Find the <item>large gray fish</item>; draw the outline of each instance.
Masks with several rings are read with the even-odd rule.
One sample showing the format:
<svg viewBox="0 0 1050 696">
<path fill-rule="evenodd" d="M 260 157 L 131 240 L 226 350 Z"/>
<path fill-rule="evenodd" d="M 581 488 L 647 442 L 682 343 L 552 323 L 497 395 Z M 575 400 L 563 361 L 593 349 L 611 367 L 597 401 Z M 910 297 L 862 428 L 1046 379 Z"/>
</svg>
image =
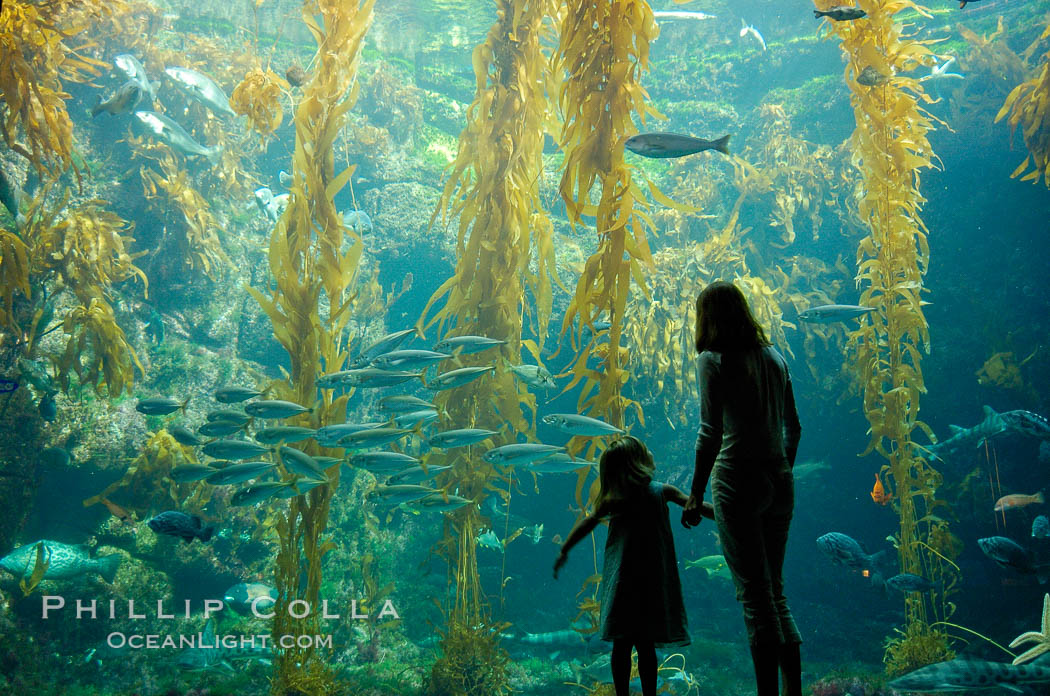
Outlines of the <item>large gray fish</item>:
<svg viewBox="0 0 1050 696">
<path fill-rule="evenodd" d="M 428 439 L 427 444 L 432 448 L 439 448 L 448 449 L 476 444 L 498 433 L 490 430 L 470 428 L 472 429 L 459 429 L 446 431 L 437 433 Z"/>
<path fill-rule="evenodd" d="M 489 463 L 507 465 L 519 465 L 537 461 L 558 452 L 565 452 L 565 447 L 536 443 L 519 443 L 517 444 L 510 444 L 490 449 L 482 455 L 482 459 Z"/>
<path fill-rule="evenodd" d="M 1015 665 L 974 659 L 957 659 L 928 665 L 889 682 L 888 686 L 896 691 L 926 693 L 984 691 L 999 688 L 1015 693 L 1023 693 L 1023 688 L 1038 684 L 1050 684 L 1050 667 L 1036 664 Z"/>
<path fill-rule="evenodd" d="M 708 150 L 715 150 L 724 154 L 729 155 L 728 143 L 731 136 L 727 135 L 715 140 L 706 140 L 690 136 L 671 133 L 660 132 L 639 134 L 632 136 L 625 141 L 625 148 L 644 157 L 663 159 L 681 157 Z"/>
<path fill-rule="evenodd" d="M 43 560 L 49 564 L 41 580 L 65 580 L 77 578 L 90 574 L 98 574 L 107 582 L 112 583 L 121 560 L 121 556 L 115 554 L 91 558 L 88 546 L 72 545 L 46 539 L 19 547 L 6 556 L 0 559 L 0 567 L 18 578 L 29 577 L 33 574 L 36 564 L 38 544 L 43 544 Z"/>
<path fill-rule="evenodd" d="M 167 116 L 150 111 L 135 111 L 134 116 L 151 134 L 174 149 L 186 155 L 202 156 L 208 159 L 213 164 L 217 162 L 222 149 L 218 146 L 208 148 L 199 144 L 180 126 Z"/>
<path fill-rule="evenodd" d="M 1040 582 L 1045 583 L 1047 579 L 1047 566 L 1035 564 L 1029 552 L 1011 539 L 1000 535 L 978 539 L 978 545 L 984 553 L 1001 567 L 1012 569 L 1022 574 L 1037 574 Z"/>
<path fill-rule="evenodd" d="M 182 651 L 177 658 L 177 663 L 180 670 L 187 671 L 206 671 L 218 669 L 233 672 L 230 660 L 251 659 L 270 664 L 273 653 L 270 649 L 254 644 L 254 637 L 250 642 L 246 640 L 221 641 L 215 636 L 214 619 L 209 619 L 203 631 L 198 634 L 196 645 Z M 227 647 L 227 643 L 231 643 L 234 647 Z"/>
<path fill-rule="evenodd" d="M 935 457 L 943 460 L 944 456 L 952 454 L 965 446 L 978 447 L 986 440 L 1007 430 L 1007 424 L 997 412 L 988 405 L 983 406 L 984 419 L 974 427 L 966 428 L 954 425 L 949 425 L 951 436 L 928 447 L 929 452 Z"/>
<path fill-rule="evenodd" d="M 549 414 L 542 417 L 542 422 L 563 432 L 578 436 L 590 436 L 594 437 L 621 434 L 625 433 L 623 429 L 616 427 L 601 420 L 578 414 L 563 414 Z"/>
<path fill-rule="evenodd" d="M 151 82 L 148 77 L 144 68 L 138 59 L 129 54 L 121 54 L 114 57 L 114 65 L 128 80 L 136 82 L 142 89 L 144 93 L 149 99 L 149 104 L 151 107 L 156 99 L 156 83 Z"/>
<path fill-rule="evenodd" d="M 164 72 L 172 79 L 176 86 L 190 97 L 217 113 L 233 116 L 237 115 L 229 105 L 229 98 L 219 86 L 209 77 L 191 69 L 180 67 L 167 67 Z"/>
<path fill-rule="evenodd" d="M 142 99 L 144 91 L 141 85 L 133 80 L 128 80 L 113 94 L 108 98 L 104 100 L 100 96 L 91 113 L 93 117 L 103 112 L 115 115 L 128 113 L 137 107 Z"/>
<path fill-rule="evenodd" d="M 861 316 L 872 312 L 875 308 L 852 305 L 845 305 L 834 304 L 808 308 L 799 313 L 799 320 L 814 323 L 833 323 Z"/>
<path fill-rule="evenodd" d="M 484 336 L 466 335 L 447 338 L 439 342 L 434 346 L 434 350 L 446 353 L 454 353 L 458 355 L 472 355 L 506 344 L 507 340 L 489 338 Z"/>
</svg>

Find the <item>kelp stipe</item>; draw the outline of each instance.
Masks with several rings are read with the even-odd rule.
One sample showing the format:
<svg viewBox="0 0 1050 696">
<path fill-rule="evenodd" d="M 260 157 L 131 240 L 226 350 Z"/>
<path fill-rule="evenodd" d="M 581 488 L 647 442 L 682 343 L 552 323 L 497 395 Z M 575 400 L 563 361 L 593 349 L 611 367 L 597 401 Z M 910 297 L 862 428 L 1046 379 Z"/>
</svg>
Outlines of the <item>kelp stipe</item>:
<svg viewBox="0 0 1050 696">
<path fill-rule="evenodd" d="M 948 619 L 956 606 L 949 600 L 959 579 L 957 568 L 944 561 L 953 555 L 946 523 L 932 512 L 946 503 L 935 498 L 942 476 L 921 456 L 912 436 L 917 427 L 933 438 L 931 430 L 918 419 L 920 393 L 925 392 L 920 363 L 920 348 L 928 350 L 930 336 L 922 308 L 923 279 L 929 260 L 928 232 L 919 214 L 925 200 L 919 190 L 921 169 L 933 166 L 934 154 L 927 138 L 934 118 L 918 104 L 931 101 L 916 78 L 906 76 L 916 67 L 934 64 L 935 58 L 925 43 L 904 37 L 893 16 L 906 8 L 927 16 L 926 10 L 910 0 L 858 0 L 856 6 L 868 15 L 854 22 L 830 22 L 848 59 L 844 78 L 850 90 L 857 126 L 852 139 L 855 161 L 865 182 L 859 212 L 870 228 L 870 235 L 861 241 L 857 252 L 858 280 L 862 288 L 859 304 L 876 308 L 848 338 L 863 393 L 863 408 L 870 425 L 871 438 L 865 455 L 875 451 L 887 460 L 878 473 L 892 491 L 901 526 L 897 539 L 901 571 L 925 577 L 935 585 L 929 594 L 909 593 L 905 599 L 905 629 L 887 642 L 886 669 L 893 675 L 954 656 L 945 633 L 930 624 Z M 879 85 L 865 86 L 856 80 L 867 67 L 889 77 Z M 833 3 L 829 0 L 816 0 L 817 9 L 827 10 Z"/>
<path fill-rule="evenodd" d="M 317 400 L 316 377 L 323 371 L 341 370 L 348 356 L 344 335 L 354 303 L 353 291 L 363 246 L 360 236 L 345 227 L 333 198 L 348 182 L 354 167 L 335 173 L 333 144 L 357 98 L 356 74 L 363 40 L 372 19 L 373 1 L 317 0 L 304 3 L 302 17 L 318 45 L 317 66 L 295 111 L 296 138 L 289 203 L 270 238 L 269 259 L 274 286 L 268 293 L 248 288 L 271 320 L 275 336 L 289 354 L 291 369 L 289 378 L 274 385 L 272 395 L 314 407 L 312 412 L 299 417 L 316 428 L 343 420 L 348 393 L 333 400 L 330 391 Z M 327 526 L 332 493 L 340 478 L 338 465 L 329 472 L 330 483 L 290 499 L 287 513 L 279 510 L 272 521 L 280 540 L 275 576 L 279 596 L 272 628 L 273 637 L 313 635 L 323 633 L 318 610 L 323 556 L 336 545 L 323 535 Z M 270 688 L 275 696 L 291 693 L 318 696 L 334 693 L 334 669 L 314 645 L 284 650 L 277 658 Z M 302 598 L 314 609 L 306 618 L 296 619 L 288 613 L 289 602 Z M 304 448 L 316 454 L 320 450 L 312 443 Z M 321 316 L 322 303 L 328 310 Z"/>
<path fill-rule="evenodd" d="M 441 336 L 483 334 L 507 341 L 499 350 L 505 359 L 518 364 L 523 345 L 538 363 L 552 305 L 551 277 L 555 278 L 552 228 L 539 198 L 544 133 L 550 110 L 544 90 L 548 61 L 540 46 L 544 20 L 554 9 L 552 0 L 497 0 L 498 20 L 473 56 L 477 90 L 434 218 L 459 216 L 456 273 L 437 289 L 422 312 L 420 328 L 438 323 Z M 445 535 L 437 547 L 454 571 L 455 587 L 454 605 L 446 608 L 447 630 L 441 642 L 443 654 L 431 671 L 427 694 L 506 694 L 506 652 L 499 647 L 498 628 L 493 632 L 478 575 L 475 539 L 485 526 L 476 505 L 468 505 L 445 517 Z M 498 444 L 516 441 L 516 435 L 535 431 L 536 399 L 499 360 L 493 375 L 438 395 L 435 402 L 451 423 L 495 430 L 508 425 Z M 450 454 L 446 461 L 430 455 L 426 464 L 447 463 L 453 466 L 442 481 L 473 501 L 493 491 L 508 501 L 513 487 L 513 472 L 479 459 L 475 450 Z M 537 340 L 522 340 L 523 318 L 530 309 L 525 289 L 536 299 L 532 318 Z M 460 358 L 463 365 L 487 364 L 493 359 L 487 354 Z M 537 248 L 536 273 L 529 272 L 532 243 Z M 431 306 L 444 297 L 444 305 L 426 322 Z"/>
</svg>

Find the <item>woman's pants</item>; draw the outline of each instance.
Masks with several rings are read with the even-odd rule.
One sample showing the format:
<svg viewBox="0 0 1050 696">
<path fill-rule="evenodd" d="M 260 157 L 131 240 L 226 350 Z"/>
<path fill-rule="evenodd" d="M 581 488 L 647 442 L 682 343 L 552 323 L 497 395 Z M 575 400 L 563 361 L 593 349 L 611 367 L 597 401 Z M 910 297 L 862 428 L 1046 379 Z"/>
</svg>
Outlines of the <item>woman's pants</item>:
<svg viewBox="0 0 1050 696">
<path fill-rule="evenodd" d="M 717 463 L 712 473 L 711 489 L 716 522 L 726 562 L 733 575 L 738 599 L 742 605 L 750 645 L 776 646 L 801 643 L 801 636 L 793 619 L 783 592 L 782 570 L 794 502 L 793 477 L 789 464 L 786 460 L 774 462 Z"/>
</svg>

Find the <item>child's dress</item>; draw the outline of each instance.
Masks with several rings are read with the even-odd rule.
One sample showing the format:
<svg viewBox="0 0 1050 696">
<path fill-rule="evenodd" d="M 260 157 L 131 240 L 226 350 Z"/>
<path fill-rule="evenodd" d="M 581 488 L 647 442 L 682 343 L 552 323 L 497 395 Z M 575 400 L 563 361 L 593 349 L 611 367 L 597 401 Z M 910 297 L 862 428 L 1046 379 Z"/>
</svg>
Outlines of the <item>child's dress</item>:
<svg viewBox="0 0 1050 696">
<path fill-rule="evenodd" d="M 667 506 L 662 496 L 663 484 L 653 481 L 631 498 L 621 502 L 610 517 L 608 536 L 605 547 L 602 577 L 601 638 L 605 641 L 621 639 L 643 642 L 652 641 L 657 647 L 686 645 L 690 643 Z"/>
</svg>

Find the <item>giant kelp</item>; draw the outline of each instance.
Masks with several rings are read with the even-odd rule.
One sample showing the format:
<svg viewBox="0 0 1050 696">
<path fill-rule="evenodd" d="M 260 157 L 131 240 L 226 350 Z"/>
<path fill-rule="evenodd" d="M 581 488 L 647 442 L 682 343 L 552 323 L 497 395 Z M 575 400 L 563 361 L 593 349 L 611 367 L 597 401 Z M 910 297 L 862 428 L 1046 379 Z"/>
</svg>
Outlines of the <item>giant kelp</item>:
<svg viewBox="0 0 1050 696">
<path fill-rule="evenodd" d="M 930 624 L 947 618 L 955 609 L 949 598 L 957 581 L 947 523 L 934 513 L 941 476 L 921 455 L 912 435 L 917 427 L 932 435 L 918 418 L 920 394 L 925 391 L 919 350 L 929 347 L 929 334 L 922 308 L 923 277 L 929 260 L 928 232 L 919 214 L 924 200 L 919 190 L 920 170 L 933 166 L 933 152 L 926 136 L 933 127 L 932 118 L 919 104 L 928 100 L 919 81 L 906 75 L 919 66 L 933 64 L 934 59 L 926 43 L 906 37 L 893 17 L 906 8 L 926 15 L 925 10 L 909 0 L 858 0 L 857 6 L 868 14 L 862 21 L 831 23 L 831 32 L 839 38 L 848 60 L 845 73 L 857 126 L 852 138 L 854 157 L 864 183 L 859 212 L 870 228 L 870 235 L 861 241 L 857 252 L 858 280 L 862 288 L 859 304 L 876 308 L 849 337 L 863 395 L 863 408 L 870 425 L 870 443 L 864 454 L 877 451 L 886 461 L 880 472 L 882 480 L 890 483 L 900 521 L 897 543 L 901 570 L 930 579 L 935 587 L 929 594 L 909 593 L 905 600 L 906 627 L 901 638 L 888 640 L 887 668 L 891 673 L 905 672 L 929 662 L 952 657 L 945 633 Z M 881 84 L 866 87 L 856 80 L 867 67 L 887 77 Z M 833 3 L 829 0 L 815 0 L 816 7 L 825 10 Z"/>
<path fill-rule="evenodd" d="M 555 267 L 552 228 L 539 197 L 544 132 L 549 113 L 545 89 L 548 61 L 541 48 L 545 20 L 554 9 L 552 0 L 496 0 L 498 18 L 484 42 L 475 49 L 473 61 L 477 88 L 436 215 L 459 216 L 457 265 L 454 274 L 434 292 L 420 319 L 421 328 L 431 306 L 440 299 L 446 300 L 426 325 L 439 323 L 441 335 L 488 335 L 505 340 L 502 355 L 517 364 L 523 345 L 538 362 L 552 307 L 551 279 Z M 487 629 L 488 619 L 478 577 L 475 539 L 483 526 L 477 506 L 471 505 L 447 517 L 445 542 L 439 546 L 455 570 L 455 604 L 448 608 L 448 627 L 442 642 L 443 656 L 434 666 L 428 688 L 430 694 L 498 694 L 506 691 L 505 654 L 496 646 L 497 635 Z M 500 361 L 493 376 L 438 395 L 437 405 L 457 427 L 508 428 L 504 438 L 509 443 L 534 430 L 537 401 Z M 512 474 L 468 453 L 449 456 L 452 471 L 446 475 L 462 497 L 477 499 L 493 489 L 506 498 L 512 489 Z M 523 316 L 533 306 L 527 302 L 526 288 L 535 300 L 532 319 L 536 340 L 522 340 Z M 492 358 L 465 356 L 462 364 L 475 364 Z M 536 250 L 536 272 L 529 271 L 533 246 Z"/>
<path fill-rule="evenodd" d="M 1037 181 L 1042 178 L 1046 186 L 1050 188 L 1050 50 L 1046 50 L 1038 74 L 1016 86 L 1010 93 L 996 117 L 996 123 L 1006 117 L 1011 129 L 1011 137 L 1020 125 L 1024 142 L 1029 152 L 1034 169 L 1026 174 L 1029 164 L 1028 155 L 1010 176 L 1015 178 L 1024 174 L 1020 181 Z M 1046 29 L 1025 51 L 1025 58 L 1030 57 L 1042 41 L 1050 37 L 1050 22 Z"/>
<path fill-rule="evenodd" d="M 357 98 L 356 72 L 363 38 L 371 22 L 373 1 L 318 0 L 304 3 L 302 17 L 317 43 L 316 67 L 295 110 L 296 135 L 289 203 L 270 238 L 269 259 L 274 285 L 268 292 L 248 288 L 272 322 L 275 336 L 290 356 L 290 378 L 275 385 L 274 393 L 314 407 L 309 417 L 314 428 L 342 419 L 348 395 L 333 400 L 329 391 L 317 402 L 316 376 L 321 372 L 341 370 L 347 358 L 344 336 L 352 305 L 352 293 L 363 246 L 360 237 L 345 226 L 333 199 L 351 178 L 352 166 L 336 174 L 333 144 Z M 320 634 L 319 598 L 323 556 L 335 543 L 324 538 L 333 488 L 338 484 L 338 467 L 334 467 L 331 483 L 290 500 L 287 513 L 277 512 L 276 527 L 280 540 L 275 577 L 280 595 L 272 628 L 273 636 Z M 315 647 L 287 649 L 278 656 L 272 686 L 273 694 L 299 693 L 314 696 L 331 693 L 334 675 Z M 287 613 L 288 602 L 303 598 L 315 609 L 306 617 L 298 620 Z M 321 316 L 322 298 L 328 312 Z"/>
<path fill-rule="evenodd" d="M 0 95 L 4 108 L 0 124 L 7 147 L 27 158 L 42 177 L 47 172 L 55 174 L 73 166 L 73 127 L 64 102 L 69 97 L 62 84 L 63 80 L 84 82 L 107 65 L 82 53 L 91 42 L 80 36 L 88 26 L 82 18 L 85 13 L 105 14 L 113 3 L 96 0 L 54 0 L 44 3 L 8 0 L 0 17 Z"/>
</svg>

